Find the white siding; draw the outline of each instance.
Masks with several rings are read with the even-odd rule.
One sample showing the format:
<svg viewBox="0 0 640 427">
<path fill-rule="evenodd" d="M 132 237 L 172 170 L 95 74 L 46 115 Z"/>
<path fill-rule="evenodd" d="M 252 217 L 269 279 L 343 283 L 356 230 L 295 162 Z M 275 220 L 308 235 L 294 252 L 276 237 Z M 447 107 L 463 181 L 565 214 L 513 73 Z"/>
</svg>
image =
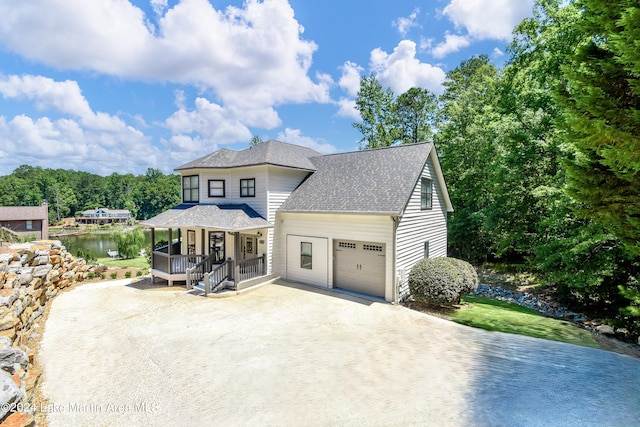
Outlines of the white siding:
<svg viewBox="0 0 640 427">
<path fill-rule="evenodd" d="M 348 214 L 325 214 L 278 212 L 276 216 L 274 250 L 274 273 L 286 278 L 287 235 L 311 235 L 318 238 L 326 238 L 328 242 L 328 248 L 333 248 L 333 240 L 347 240 L 384 243 L 386 249 L 385 260 L 386 284 L 385 299 L 393 302 L 395 293 L 392 263 L 393 257 L 393 222 L 391 217 L 382 215 Z M 328 286 L 333 288 L 333 259 L 332 254 L 328 252 Z"/>
<path fill-rule="evenodd" d="M 274 225 L 276 211 L 299 184 L 304 180 L 308 173 L 307 171 L 267 165 L 260 165 L 225 169 L 199 169 L 183 171 L 184 176 L 199 175 L 199 203 L 206 204 L 240 204 L 245 203 Z M 268 230 L 262 230 L 264 236 L 259 241 L 259 254 L 267 253 L 267 270 L 269 275 L 272 271 L 273 228 Z M 208 180 L 225 180 L 225 197 L 208 197 Z M 255 197 L 240 197 L 240 180 L 255 178 Z M 228 251 L 232 244 L 227 247 L 227 256 L 233 256 L 233 252 Z M 226 238 L 227 242 L 234 240 Z M 197 251 L 201 250 L 199 245 Z"/>
<path fill-rule="evenodd" d="M 286 237 L 287 246 L 286 269 L 286 277 L 290 280 L 326 287 L 328 286 L 328 266 L 329 256 L 328 239 L 309 236 L 301 236 L 288 234 Z M 301 268 L 301 242 L 307 242 L 312 244 L 312 264 L 311 269 Z"/>
<path fill-rule="evenodd" d="M 417 183 L 409 202 L 400 220 L 397 231 L 397 253 L 396 266 L 399 282 L 400 299 L 408 297 L 408 274 L 415 263 L 424 258 L 424 243 L 429 242 L 429 258 L 442 257 L 447 255 L 447 212 L 444 203 L 442 189 L 436 176 L 432 160 L 435 151 L 432 151 L 428 161 L 422 173 L 422 177 L 432 179 L 433 185 L 433 198 L 432 209 L 421 210 L 421 179 Z"/>
</svg>

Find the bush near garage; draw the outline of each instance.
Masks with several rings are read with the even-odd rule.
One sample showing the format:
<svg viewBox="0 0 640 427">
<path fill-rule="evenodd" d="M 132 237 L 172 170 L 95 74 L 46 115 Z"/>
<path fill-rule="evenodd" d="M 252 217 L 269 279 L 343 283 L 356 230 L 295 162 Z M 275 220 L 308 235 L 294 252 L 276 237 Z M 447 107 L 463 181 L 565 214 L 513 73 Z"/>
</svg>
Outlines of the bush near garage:
<svg viewBox="0 0 640 427">
<path fill-rule="evenodd" d="M 415 301 L 437 305 L 449 305 L 459 303 L 462 295 L 471 292 L 477 288 L 479 281 L 475 269 L 467 262 L 454 258 L 443 257 L 423 259 L 414 266 L 409 275 L 409 287 L 411 295 Z"/>
</svg>

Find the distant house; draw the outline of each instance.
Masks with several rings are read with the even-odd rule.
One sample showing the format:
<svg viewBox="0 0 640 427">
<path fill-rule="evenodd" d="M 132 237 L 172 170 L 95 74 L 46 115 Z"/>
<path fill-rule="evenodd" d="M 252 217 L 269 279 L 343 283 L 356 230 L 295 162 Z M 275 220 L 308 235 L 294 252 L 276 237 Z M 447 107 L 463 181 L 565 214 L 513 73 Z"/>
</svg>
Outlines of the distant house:
<svg viewBox="0 0 640 427">
<path fill-rule="evenodd" d="M 41 206 L 0 206 L 0 227 L 15 235 L 27 236 L 34 235 L 36 239 L 48 239 L 48 205 L 45 200 Z"/>
<path fill-rule="evenodd" d="M 98 209 L 87 210 L 83 211 L 80 216 L 75 217 L 76 223 L 83 224 L 94 224 L 101 225 L 113 223 L 128 223 L 131 219 L 131 214 L 129 210 L 113 210 L 105 208 L 96 208 Z"/>
<path fill-rule="evenodd" d="M 223 149 L 178 167 L 182 182 L 182 204 L 141 223 L 151 229 L 155 247 L 155 229 L 169 229 L 169 245 L 153 251 L 151 276 L 173 281 L 186 281 L 188 288 L 204 286 L 206 292 L 225 287 L 240 290 L 277 277 L 327 288 L 338 288 L 379 297 L 393 303 L 408 296 L 407 274 L 416 262 L 426 257 L 446 257 L 447 239 L 447 213 L 453 210 L 433 143 L 413 144 L 370 150 L 324 155 L 304 147 L 271 140 L 240 151 Z"/>
</svg>

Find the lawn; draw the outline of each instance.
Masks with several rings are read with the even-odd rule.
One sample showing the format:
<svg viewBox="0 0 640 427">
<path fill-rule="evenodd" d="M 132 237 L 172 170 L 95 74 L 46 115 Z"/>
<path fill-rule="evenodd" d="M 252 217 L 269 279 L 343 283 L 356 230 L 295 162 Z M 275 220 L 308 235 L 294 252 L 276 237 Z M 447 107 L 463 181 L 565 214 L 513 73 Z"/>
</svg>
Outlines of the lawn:
<svg viewBox="0 0 640 427">
<path fill-rule="evenodd" d="M 492 331 L 497 331 L 523 335 L 591 347 L 600 348 L 590 332 L 580 328 L 569 322 L 544 317 L 534 311 L 518 305 L 489 298 L 466 295 L 462 298 L 462 302 L 468 304 L 452 313 L 452 320 L 462 324 Z"/>
<path fill-rule="evenodd" d="M 147 261 L 147 258 L 143 256 L 140 256 L 135 258 L 129 259 L 107 258 L 98 258 L 96 262 L 106 266 L 111 267 L 128 268 L 126 267 L 145 269 L 150 267 Z"/>
</svg>

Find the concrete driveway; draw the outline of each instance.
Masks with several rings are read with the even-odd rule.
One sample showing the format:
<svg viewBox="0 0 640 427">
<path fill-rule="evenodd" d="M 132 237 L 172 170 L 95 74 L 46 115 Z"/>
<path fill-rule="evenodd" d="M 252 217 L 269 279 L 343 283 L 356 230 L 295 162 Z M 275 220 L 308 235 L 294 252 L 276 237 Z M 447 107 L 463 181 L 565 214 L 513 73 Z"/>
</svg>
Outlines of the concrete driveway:
<svg viewBox="0 0 640 427">
<path fill-rule="evenodd" d="M 53 303 L 42 340 L 40 356 L 44 372 L 43 394 L 51 401 L 46 409 L 51 426 L 332 425 L 396 425 L 615 426 L 640 424 L 640 360 L 599 350 L 469 328 L 400 307 L 283 282 L 265 286 L 247 294 L 223 299 L 207 299 L 179 290 L 141 290 L 120 281 L 84 285 L 57 297 Z"/>
</svg>

